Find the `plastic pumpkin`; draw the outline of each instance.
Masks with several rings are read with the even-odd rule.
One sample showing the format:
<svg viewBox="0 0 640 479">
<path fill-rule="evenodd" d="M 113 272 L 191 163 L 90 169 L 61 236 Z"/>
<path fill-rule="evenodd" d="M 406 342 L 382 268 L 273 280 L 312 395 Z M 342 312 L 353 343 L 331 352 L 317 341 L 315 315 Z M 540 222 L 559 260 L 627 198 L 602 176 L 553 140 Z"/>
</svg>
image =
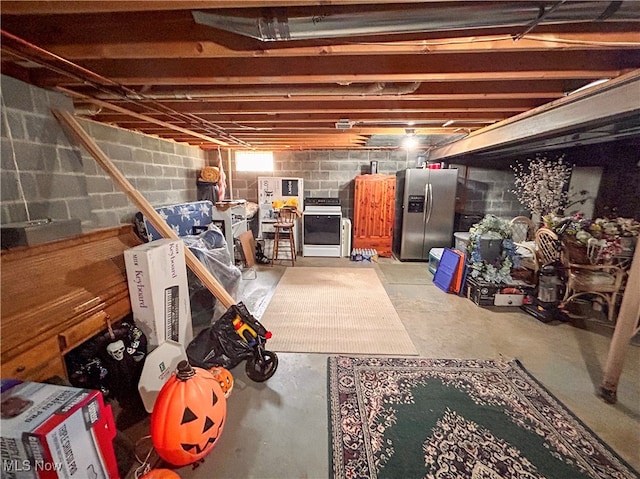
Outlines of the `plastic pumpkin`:
<svg viewBox="0 0 640 479">
<path fill-rule="evenodd" d="M 209 371 L 217 381 L 218 381 L 225 396 L 225 399 L 229 397 L 232 391 L 234 383 L 233 377 L 229 370 L 223 367 L 213 367 L 209 369 Z"/>
<path fill-rule="evenodd" d="M 172 375 L 159 391 L 151 416 L 150 429 L 153 444 L 160 457 L 169 463 L 178 466 L 190 464 L 202 458 L 211 451 L 223 431 L 226 415 L 226 399 L 219 383 L 207 370 L 191 366 L 187 361 L 181 361 L 177 367 L 176 373 Z"/>
<path fill-rule="evenodd" d="M 180 476 L 175 472 L 171 470 L 167 469 L 152 469 L 147 473 L 143 475 L 140 479 L 180 479 Z"/>
</svg>

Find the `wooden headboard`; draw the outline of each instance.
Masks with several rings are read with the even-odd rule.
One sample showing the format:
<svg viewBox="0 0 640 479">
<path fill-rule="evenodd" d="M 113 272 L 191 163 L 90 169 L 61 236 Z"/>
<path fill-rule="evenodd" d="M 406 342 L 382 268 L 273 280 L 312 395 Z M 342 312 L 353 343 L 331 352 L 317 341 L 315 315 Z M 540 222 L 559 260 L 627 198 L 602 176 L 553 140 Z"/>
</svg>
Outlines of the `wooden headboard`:
<svg viewBox="0 0 640 479">
<path fill-rule="evenodd" d="M 1 254 L 1 320 L 0 324 L 1 352 L 1 377 L 40 381 L 55 375 L 66 377 L 64 354 L 106 328 L 107 318 L 114 323 L 131 313 L 123 252 L 141 243 L 133 231 L 133 225 L 94 231 L 67 239 L 40 245 L 3 250 Z"/>
</svg>

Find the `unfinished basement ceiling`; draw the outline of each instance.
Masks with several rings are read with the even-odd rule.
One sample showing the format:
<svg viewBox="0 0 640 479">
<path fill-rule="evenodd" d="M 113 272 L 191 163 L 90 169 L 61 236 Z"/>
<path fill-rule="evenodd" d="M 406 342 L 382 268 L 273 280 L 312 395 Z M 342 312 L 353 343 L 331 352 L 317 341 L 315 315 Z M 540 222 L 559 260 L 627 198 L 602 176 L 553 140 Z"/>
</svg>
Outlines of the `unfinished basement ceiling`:
<svg viewBox="0 0 640 479">
<path fill-rule="evenodd" d="M 197 1 L 145 1 L 2 1 L 2 73 L 42 87 L 60 90 L 73 97 L 78 113 L 94 120 L 207 148 L 262 149 L 325 149 L 398 148 L 408 130 L 434 158 L 461 157 L 464 150 L 479 155 L 493 155 L 531 148 L 551 148 L 636 137 L 640 120 L 640 92 L 637 81 L 640 70 L 640 2 L 559 1 L 555 2 L 398 2 L 390 0 L 274 1 L 229 1 L 225 0 Z M 604 84 L 576 95 L 597 95 L 611 106 L 602 118 L 585 102 L 576 102 L 568 93 L 602 78 L 618 79 L 617 89 Z M 549 128 L 547 118 L 561 119 L 562 128 Z"/>
</svg>

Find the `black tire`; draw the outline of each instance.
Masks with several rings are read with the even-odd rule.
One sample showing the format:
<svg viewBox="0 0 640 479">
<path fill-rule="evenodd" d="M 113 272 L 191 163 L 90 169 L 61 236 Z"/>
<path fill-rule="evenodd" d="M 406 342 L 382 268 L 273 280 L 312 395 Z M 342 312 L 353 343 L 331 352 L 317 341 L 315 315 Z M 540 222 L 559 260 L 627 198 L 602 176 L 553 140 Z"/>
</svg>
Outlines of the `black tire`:
<svg viewBox="0 0 640 479">
<path fill-rule="evenodd" d="M 246 366 L 246 373 L 249 378 L 255 382 L 264 382 L 273 376 L 278 366 L 278 358 L 276 353 L 267 350 L 263 350 L 262 352 L 247 359 Z"/>
</svg>

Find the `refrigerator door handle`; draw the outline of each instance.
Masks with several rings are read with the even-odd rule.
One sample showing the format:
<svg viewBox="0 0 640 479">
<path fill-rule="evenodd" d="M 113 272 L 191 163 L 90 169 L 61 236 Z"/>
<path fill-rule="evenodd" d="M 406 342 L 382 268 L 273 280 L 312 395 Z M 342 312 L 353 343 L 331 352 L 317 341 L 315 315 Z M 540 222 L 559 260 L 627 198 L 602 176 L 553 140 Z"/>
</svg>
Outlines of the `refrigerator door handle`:
<svg viewBox="0 0 640 479">
<path fill-rule="evenodd" d="M 426 188 L 426 192 L 428 195 L 428 213 L 426 218 L 426 222 L 427 224 L 430 220 L 432 214 L 433 202 L 433 194 L 432 185 L 429 183 Z M 425 213 L 427 211 L 426 207 L 425 209 Z"/>
<path fill-rule="evenodd" d="M 429 183 L 425 184 L 425 200 L 423 206 L 423 224 L 425 224 L 428 222 L 427 213 L 429 209 L 428 204 L 428 193 Z"/>
</svg>

